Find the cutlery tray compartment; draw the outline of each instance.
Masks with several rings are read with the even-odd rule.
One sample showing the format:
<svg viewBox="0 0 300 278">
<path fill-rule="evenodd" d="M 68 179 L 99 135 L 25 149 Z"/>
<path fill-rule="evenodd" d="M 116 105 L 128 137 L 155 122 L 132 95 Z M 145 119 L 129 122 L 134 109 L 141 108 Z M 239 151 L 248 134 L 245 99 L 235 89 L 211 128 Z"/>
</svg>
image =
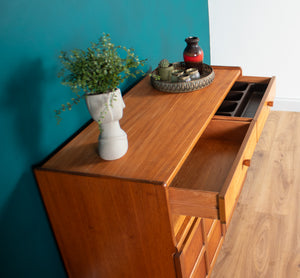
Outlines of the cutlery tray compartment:
<svg viewBox="0 0 300 278">
<path fill-rule="evenodd" d="M 251 82 L 241 82 L 237 81 L 231 89 L 223 102 L 219 108 L 216 115 L 228 116 L 233 117 L 238 117 L 253 118 L 260 104 L 267 89 L 268 84 L 263 84 Z"/>
</svg>

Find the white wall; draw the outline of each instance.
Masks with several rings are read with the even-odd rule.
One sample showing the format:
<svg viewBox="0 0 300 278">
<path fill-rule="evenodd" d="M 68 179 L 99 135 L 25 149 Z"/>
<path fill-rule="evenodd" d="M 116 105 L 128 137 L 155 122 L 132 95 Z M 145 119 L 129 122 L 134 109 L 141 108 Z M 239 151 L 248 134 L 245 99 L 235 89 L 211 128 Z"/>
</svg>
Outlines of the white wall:
<svg viewBox="0 0 300 278">
<path fill-rule="evenodd" d="M 208 0 L 209 6 L 210 28 L 211 60 L 211 65 L 235 65 L 243 67 L 243 75 L 276 76 L 277 80 L 277 94 L 275 102 L 274 110 L 283 110 L 300 111 L 300 4 L 300 0 Z"/>
</svg>

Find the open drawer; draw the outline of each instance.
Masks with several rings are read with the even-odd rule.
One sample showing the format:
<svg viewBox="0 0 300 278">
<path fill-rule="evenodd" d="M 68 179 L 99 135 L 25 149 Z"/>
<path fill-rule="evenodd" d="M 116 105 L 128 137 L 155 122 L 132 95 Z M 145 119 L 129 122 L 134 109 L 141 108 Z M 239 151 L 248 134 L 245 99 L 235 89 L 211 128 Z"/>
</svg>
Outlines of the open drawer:
<svg viewBox="0 0 300 278">
<path fill-rule="evenodd" d="M 225 118 L 229 117 L 233 118 L 237 117 L 244 118 L 251 118 L 257 122 L 257 141 L 259 138 L 270 110 L 270 107 L 272 107 L 275 96 L 276 90 L 275 81 L 275 77 L 270 78 L 266 77 L 262 77 L 240 76 L 233 86 L 227 95 L 225 99 L 221 105 L 216 113 L 216 117 L 220 117 L 224 116 Z"/>
<path fill-rule="evenodd" d="M 233 86 L 216 114 L 200 138 L 178 173 L 170 185 L 168 190 L 171 212 L 181 214 L 202 217 L 220 219 L 224 224 L 229 222 L 241 191 L 248 167 L 250 166 L 250 160 L 272 105 L 275 95 L 275 77 L 271 78 L 259 77 L 247 77 L 241 76 Z"/>
<path fill-rule="evenodd" d="M 168 190 L 170 207 L 172 213 L 210 218 L 217 218 L 226 223 L 230 218 L 238 196 L 240 192 L 247 168 L 256 144 L 256 130 L 254 121 L 246 120 L 223 120 L 213 119 L 208 126 L 191 153 L 170 185 Z"/>
</svg>

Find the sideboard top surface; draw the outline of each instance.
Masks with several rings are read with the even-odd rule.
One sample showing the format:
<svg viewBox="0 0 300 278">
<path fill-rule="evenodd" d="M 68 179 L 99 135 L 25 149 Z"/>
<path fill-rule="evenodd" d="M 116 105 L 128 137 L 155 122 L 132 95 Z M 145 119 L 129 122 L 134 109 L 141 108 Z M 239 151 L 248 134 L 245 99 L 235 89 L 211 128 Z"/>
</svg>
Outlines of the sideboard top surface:
<svg viewBox="0 0 300 278">
<path fill-rule="evenodd" d="M 100 158 L 97 153 L 99 130 L 96 122 L 92 123 L 42 165 L 41 169 L 80 174 L 122 178 L 122 179 L 139 180 L 168 185 L 172 180 L 203 132 L 235 81 L 241 74 L 241 69 L 232 67 L 214 67 L 215 79 L 208 87 L 193 92 L 176 94 L 160 92 L 154 89 L 150 83 L 150 78 L 146 77 L 124 96 L 125 107 L 123 117 L 120 122 L 121 128 L 127 133 L 129 146 L 128 151 L 122 158 L 112 161 L 105 161 Z"/>
</svg>

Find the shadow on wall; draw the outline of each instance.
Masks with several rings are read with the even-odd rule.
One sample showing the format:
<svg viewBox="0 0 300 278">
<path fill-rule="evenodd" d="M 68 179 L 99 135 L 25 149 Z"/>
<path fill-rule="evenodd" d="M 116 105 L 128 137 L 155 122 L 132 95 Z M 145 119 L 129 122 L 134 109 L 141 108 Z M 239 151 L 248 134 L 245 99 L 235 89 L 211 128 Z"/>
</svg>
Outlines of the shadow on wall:
<svg viewBox="0 0 300 278">
<path fill-rule="evenodd" d="M 1 229 L 0 234 L 0 258 L 1 262 L 0 273 L 0 277 L 6 278 L 11 277 L 18 277 L 22 278 L 33 277 L 54 278 L 52 277 L 62 278 L 67 277 L 53 236 L 43 206 L 41 199 L 31 171 L 27 171 L 22 176 L 17 184 L 15 189 L 10 198 L 7 202 L 0 219 L 0 225 Z"/>
<path fill-rule="evenodd" d="M 15 146 L 10 146 L 13 151 L 10 155 L 14 157 L 17 162 L 18 167 L 12 170 L 12 175 L 20 176 L 19 181 L 14 184 L 9 184 L 10 181 L 6 181 L 2 186 L 11 187 L 9 191 L 12 192 L 10 196 L 6 201 L 3 209 L 0 213 L 0 259 L 1 263 L 0 272 L 0 277 L 66 277 L 65 273 L 43 206 L 37 186 L 35 182 L 31 167 L 36 162 L 41 159 L 41 148 L 40 141 L 42 129 L 41 111 L 43 96 L 43 88 L 45 84 L 53 76 L 47 76 L 41 58 L 30 61 L 23 60 L 12 74 L 5 87 L 5 98 L 4 102 L 5 108 L 10 113 L 13 120 L 13 124 L 8 134 L 12 134 L 13 138 L 12 142 L 16 142 Z"/>
<path fill-rule="evenodd" d="M 46 76 L 42 61 L 39 57 L 32 61 L 23 61 L 12 74 L 6 85 L 6 97 L 5 102 L 6 106 L 14 116 L 14 124 L 12 127 L 11 133 L 15 135 L 17 140 L 17 148 L 20 152 L 20 155 L 28 158 L 30 162 L 38 157 L 41 127 L 41 122 L 40 117 L 41 113 L 40 109 L 42 102 L 42 88 L 46 80 Z"/>
</svg>

